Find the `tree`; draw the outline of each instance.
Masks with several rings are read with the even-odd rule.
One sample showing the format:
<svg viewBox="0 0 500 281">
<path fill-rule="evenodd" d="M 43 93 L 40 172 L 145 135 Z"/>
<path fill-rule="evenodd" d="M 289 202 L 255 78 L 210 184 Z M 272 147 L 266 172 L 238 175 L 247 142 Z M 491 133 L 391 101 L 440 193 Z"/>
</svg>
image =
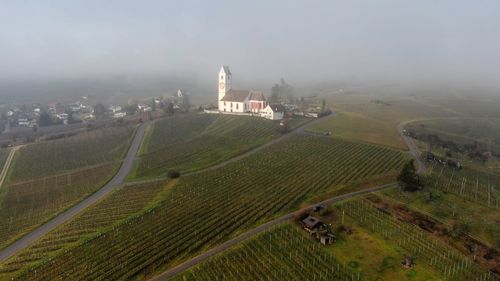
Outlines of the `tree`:
<svg viewBox="0 0 500 281">
<path fill-rule="evenodd" d="M 190 98 L 188 94 L 184 94 L 183 96 L 182 103 L 183 110 L 188 113 L 191 106 Z"/>
<path fill-rule="evenodd" d="M 180 177 L 180 172 L 176 170 L 170 170 L 169 172 L 168 170 L 167 177 L 171 179 L 178 178 Z"/>
<path fill-rule="evenodd" d="M 416 191 L 420 189 L 420 183 L 418 175 L 417 176 L 413 158 L 411 160 L 406 163 L 403 167 L 397 179 L 399 183 L 403 190 L 408 191 Z"/>
<path fill-rule="evenodd" d="M 105 109 L 104 105 L 99 103 L 94 106 L 94 115 L 96 119 L 103 119 L 105 115 Z"/>
<path fill-rule="evenodd" d="M 167 105 L 163 109 L 165 113 L 169 115 L 173 115 L 174 113 L 174 106 L 172 102 L 170 101 L 168 101 Z"/>
<path fill-rule="evenodd" d="M 277 102 L 279 100 L 280 96 L 280 85 L 276 84 L 272 87 L 271 92 L 271 96 L 270 98 L 271 102 Z"/>
<path fill-rule="evenodd" d="M 47 112 L 42 112 L 40 116 L 38 122 L 38 123 L 40 127 L 44 127 L 52 125 L 52 120 L 50 116 Z"/>
</svg>

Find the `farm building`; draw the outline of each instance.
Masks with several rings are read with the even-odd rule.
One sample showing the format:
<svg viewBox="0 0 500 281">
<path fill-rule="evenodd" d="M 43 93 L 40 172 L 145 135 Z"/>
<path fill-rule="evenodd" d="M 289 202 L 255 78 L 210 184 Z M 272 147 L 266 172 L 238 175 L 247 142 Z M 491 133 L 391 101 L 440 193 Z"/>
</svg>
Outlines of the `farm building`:
<svg viewBox="0 0 500 281">
<path fill-rule="evenodd" d="M 262 110 L 260 111 L 261 117 L 272 120 L 279 120 L 283 119 L 284 114 L 285 110 L 283 106 L 279 104 L 275 105 L 270 105 L 270 104 Z"/>
<path fill-rule="evenodd" d="M 314 217 L 309 215 L 301 221 L 303 228 L 312 235 L 315 235 L 316 239 L 317 239 L 324 245 L 332 244 L 335 240 L 336 239 L 335 235 L 331 232 L 330 228 L 324 223 L 318 219 Z"/>
</svg>

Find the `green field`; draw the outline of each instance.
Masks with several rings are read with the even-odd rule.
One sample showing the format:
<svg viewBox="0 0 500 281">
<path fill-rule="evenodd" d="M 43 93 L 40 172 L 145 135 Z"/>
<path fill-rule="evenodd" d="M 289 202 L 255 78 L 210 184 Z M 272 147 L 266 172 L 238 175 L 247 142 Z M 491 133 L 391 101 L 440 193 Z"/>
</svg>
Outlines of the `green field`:
<svg viewBox="0 0 500 281">
<path fill-rule="evenodd" d="M 214 280 L 359 280 L 357 271 L 349 269 L 345 264 L 341 263 L 318 242 L 294 225 L 287 223 L 259 235 L 231 249 L 204 262 L 172 279 L 177 281 Z"/>
<path fill-rule="evenodd" d="M 405 149 L 406 147 L 400 138 L 395 127 L 382 121 L 375 120 L 362 114 L 350 112 L 339 112 L 332 118 L 327 119 L 321 122 L 307 128 L 308 131 L 323 133 L 330 132 L 335 136 L 353 140 L 358 140 L 371 143 L 381 144 L 400 149 Z"/>
<path fill-rule="evenodd" d="M 37 143 L 25 146 L 17 151 L 12 164 L 9 180 L 11 182 L 30 180 L 40 177 L 45 177 L 64 173 L 73 170 L 104 163 L 121 160 L 128 149 L 133 133 L 134 127 L 129 126 L 125 127 L 114 127 L 96 130 L 79 134 L 75 136 L 45 142 Z"/>
<path fill-rule="evenodd" d="M 58 213 L 82 200 L 85 197 L 96 191 L 112 178 L 119 165 L 115 162 L 90 167 L 62 174 L 21 182 L 13 183 L 3 187 L 0 193 L 0 239 L 0 248 L 1 248 L 35 227 L 46 221 Z"/>
<path fill-rule="evenodd" d="M 0 280 L 10 279 L 16 277 L 22 279 L 24 275 L 33 269 L 43 264 L 50 263 L 50 260 L 70 249 L 103 235 L 107 232 L 113 231 L 118 225 L 127 223 L 127 219 L 137 215 L 142 212 L 147 212 L 168 189 L 172 184 L 161 181 L 151 184 L 136 185 L 123 187 L 115 191 L 104 199 L 96 204 L 90 207 L 67 224 L 63 225 L 46 235 L 26 249 L 22 251 L 2 264 L 0 264 Z"/>
<path fill-rule="evenodd" d="M 140 156 L 130 177 L 134 178 L 162 176 L 169 170 L 179 170 L 184 173 L 207 167 L 240 154 L 268 141 L 280 135 L 279 128 L 279 122 L 271 121 L 256 117 L 206 114 L 191 115 L 193 116 L 168 118 L 155 123 L 150 134 L 143 145 L 145 153 Z"/>
<path fill-rule="evenodd" d="M 23 279 L 44 280 L 58 277 L 68 280 L 93 279 L 99 278 L 107 280 L 136 278 L 141 279 L 224 241 L 245 229 L 251 228 L 258 224 L 286 211 L 294 210 L 309 196 L 346 183 L 359 181 L 397 172 L 406 160 L 405 156 L 399 151 L 372 145 L 351 142 L 339 139 L 305 136 L 296 136 L 273 145 L 243 160 L 237 161 L 219 169 L 181 178 L 158 206 L 118 227 L 113 231 L 66 252 L 51 261 L 50 265 L 43 265 Z"/>
<path fill-rule="evenodd" d="M 336 253 L 339 260 L 351 260 L 367 273 L 367 277 L 387 272 L 382 279 L 367 279 L 371 280 L 432 280 L 499 280 L 485 269 L 473 262 L 471 258 L 465 255 L 445 242 L 439 239 L 415 225 L 404 222 L 387 213 L 387 211 L 376 208 L 367 199 L 358 199 L 341 203 L 335 206 L 336 222 L 341 220 L 341 214 L 345 212 L 344 224 L 353 228 L 356 234 L 359 228 L 363 229 L 359 237 L 347 237 L 348 245 L 338 244 L 341 249 L 337 252 L 334 244 L 332 251 Z M 407 270 L 405 276 L 396 277 L 404 274 L 399 263 L 405 255 L 414 257 L 416 265 L 412 270 Z M 382 255 L 374 256 L 373 248 L 382 250 Z M 379 263 L 378 271 L 375 263 Z M 373 240 L 366 243 L 366 239 Z M 362 238 L 367 235 L 371 238 Z M 393 268 L 388 266 L 392 264 Z"/>
</svg>

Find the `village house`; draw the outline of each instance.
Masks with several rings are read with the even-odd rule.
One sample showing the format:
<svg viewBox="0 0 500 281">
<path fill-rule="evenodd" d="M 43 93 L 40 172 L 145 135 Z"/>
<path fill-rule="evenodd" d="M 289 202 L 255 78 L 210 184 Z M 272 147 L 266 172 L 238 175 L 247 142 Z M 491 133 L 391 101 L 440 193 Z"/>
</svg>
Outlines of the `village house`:
<svg viewBox="0 0 500 281">
<path fill-rule="evenodd" d="M 284 112 L 283 107 L 271 107 L 266 110 L 269 105 L 264 95 L 261 91 L 251 90 L 237 90 L 232 88 L 232 74 L 227 66 L 222 66 L 218 78 L 219 83 L 218 100 L 218 106 L 219 112 L 239 114 L 245 113 L 252 114 L 256 114 L 259 116 L 274 120 L 279 120 L 283 118 Z"/>
</svg>

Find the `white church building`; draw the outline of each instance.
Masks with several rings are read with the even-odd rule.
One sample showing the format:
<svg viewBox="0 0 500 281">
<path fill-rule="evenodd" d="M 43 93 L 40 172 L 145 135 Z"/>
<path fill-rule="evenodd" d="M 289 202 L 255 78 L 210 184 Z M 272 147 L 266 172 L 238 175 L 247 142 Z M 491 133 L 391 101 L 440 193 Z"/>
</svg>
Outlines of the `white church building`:
<svg viewBox="0 0 500 281">
<path fill-rule="evenodd" d="M 218 110 L 223 113 L 229 113 L 240 114 L 244 113 L 255 114 L 268 119 L 279 120 L 283 118 L 283 114 L 282 107 L 276 106 L 270 106 L 267 102 L 265 97 L 261 91 L 247 90 L 236 90 L 232 88 L 232 75 L 228 66 L 222 66 L 218 78 Z M 275 111 L 280 110 L 282 111 Z"/>
</svg>

